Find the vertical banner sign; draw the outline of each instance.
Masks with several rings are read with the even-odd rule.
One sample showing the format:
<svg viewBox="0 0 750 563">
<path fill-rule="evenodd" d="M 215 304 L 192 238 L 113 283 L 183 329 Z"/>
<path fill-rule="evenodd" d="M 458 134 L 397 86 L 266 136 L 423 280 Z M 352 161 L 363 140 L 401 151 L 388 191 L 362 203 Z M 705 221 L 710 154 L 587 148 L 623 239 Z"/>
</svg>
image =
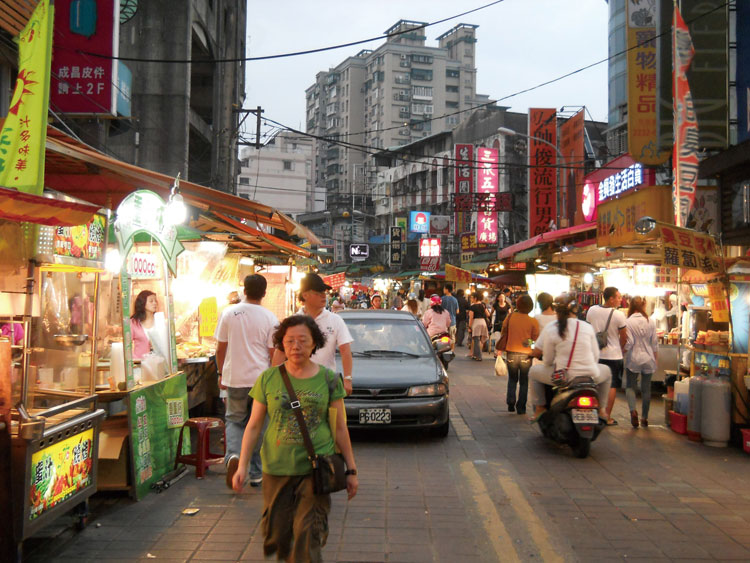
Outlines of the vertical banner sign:
<svg viewBox="0 0 750 563">
<path fill-rule="evenodd" d="M 686 74 L 695 53 L 689 31 L 676 5 L 674 11 L 673 41 L 674 55 L 674 136 L 673 159 L 673 197 L 675 213 L 675 226 L 685 226 L 695 198 L 699 166 L 698 153 L 699 137 L 698 126 L 690 88 Z"/>
<path fill-rule="evenodd" d="M 119 63 L 111 57 L 118 55 L 119 35 L 119 0 L 86 1 L 82 0 L 55 0 L 56 14 L 55 20 L 54 59 L 52 66 L 51 102 L 55 108 L 64 113 L 112 115 L 116 113 Z M 98 58 L 86 53 L 96 53 L 104 56 Z"/>
<path fill-rule="evenodd" d="M 557 144 L 556 115 L 556 108 L 529 108 L 529 142 L 528 146 L 529 164 L 529 234 L 530 238 L 550 230 L 550 224 L 554 222 L 557 216 L 557 153 L 555 148 Z"/>
<path fill-rule="evenodd" d="M 563 195 L 560 216 L 567 219 L 568 225 L 585 223 L 578 201 L 582 201 L 585 152 L 584 147 L 584 110 L 582 109 L 560 126 L 560 150 L 563 161 L 561 170 L 562 180 L 560 189 Z"/>
<path fill-rule="evenodd" d="M 407 251 L 407 247 L 406 243 L 407 241 L 407 233 L 408 219 L 405 217 L 397 217 L 395 220 L 396 226 L 401 227 L 402 239 L 401 237 L 402 243 L 400 246 L 401 254 L 401 263 L 403 263 Z"/>
<path fill-rule="evenodd" d="M 496 245 L 498 241 L 498 235 L 496 198 L 498 191 L 498 149 L 479 147 L 477 151 L 477 193 L 489 195 L 485 201 L 488 208 L 477 210 L 477 242 Z"/>
<path fill-rule="evenodd" d="M 401 248 L 403 241 L 403 232 L 401 226 L 390 226 L 390 265 L 402 265 L 402 255 Z"/>
<path fill-rule="evenodd" d="M 636 161 L 646 165 L 657 165 L 666 161 L 669 156 L 668 151 L 659 151 L 657 141 L 657 123 L 656 108 L 657 82 L 656 20 L 657 10 L 655 2 L 643 2 L 639 0 L 627 0 L 627 49 L 628 103 L 628 152 Z"/>
<path fill-rule="evenodd" d="M 37 6 L 23 31 L 16 38 L 19 54 L 17 79 L 7 116 L 0 129 L 0 185 L 40 196 L 44 186 L 44 168 L 50 76 L 50 69 L 54 16 L 54 9 L 49 0 L 42 0 Z"/>
<path fill-rule="evenodd" d="M 737 143 L 750 139 L 750 2 L 739 2 L 735 4 L 736 14 L 736 81 L 737 103 L 737 116 L 738 122 Z"/>
<path fill-rule="evenodd" d="M 723 283 L 720 282 L 716 283 L 708 283 L 708 289 L 709 297 L 711 301 L 711 309 L 714 322 L 729 322 L 729 318 L 730 316 L 726 292 Z"/>
<path fill-rule="evenodd" d="M 470 144 L 457 144 L 455 147 L 455 188 L 456 198 L 462 195 L 467 196 L 474 192 L 474 177 L 473 173 L 474 157 L 474 146 Z M 457 211 L 455 218 L 455 228 L 458 233 L 464 232 L 468 230 L 471 222 L 472 211 Z"/>
</svg>

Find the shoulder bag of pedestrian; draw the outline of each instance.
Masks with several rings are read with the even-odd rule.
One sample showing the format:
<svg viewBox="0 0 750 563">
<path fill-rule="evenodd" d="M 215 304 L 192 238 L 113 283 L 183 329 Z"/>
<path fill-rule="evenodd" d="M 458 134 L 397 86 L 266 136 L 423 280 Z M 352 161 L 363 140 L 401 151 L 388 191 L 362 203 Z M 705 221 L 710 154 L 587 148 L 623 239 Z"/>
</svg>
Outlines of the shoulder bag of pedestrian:
<svg viewBox="0 0 750 563">
<path fill-rule="evenodd" d="M 510 331 L 510 321 L 514 313 L 510 313 L 510 314 L 507 318 L 507 323 L 506 330 L 503 330 L 496 344 L 496 350 L 501 351 L 505 351 L 507 347 L 509 331 Z"/>
<path fill-rule="evenodd" d="M 596 333 L 596 337 L 598 344 L 599 348 L 602 349 L 606 348 L 608 340 L 608 328 L 610 324 L 613 314 L 615 310 L 613 306 L 610 313 L 604 330 Z"/>
<path fill-rule="evenodd" d="M 576 321 L 576 329 L 574 339 L 569 357 L 567 364 L 564 368 L 556 370 L 552 373 L 552 384 L 555 386 L 562 386 L 567 382 L 568 378 L 568 370 L 570 366 L 576 345 L 579 328 L 581 321 Z"/>
<path fill-rule="evenodd" d="M 308 430 L 300 404 L 290 380 L 284 364 L 280 364 L 279 369 L 291 401 L 290 406 L 296 417 L 313 470 L 313 490 L 315 494 L 322 495 L 340 491 L 346 489 L 346 463 L 342 454 L 336 453 L 329 455 L 316 455 Z"/>
</svg>

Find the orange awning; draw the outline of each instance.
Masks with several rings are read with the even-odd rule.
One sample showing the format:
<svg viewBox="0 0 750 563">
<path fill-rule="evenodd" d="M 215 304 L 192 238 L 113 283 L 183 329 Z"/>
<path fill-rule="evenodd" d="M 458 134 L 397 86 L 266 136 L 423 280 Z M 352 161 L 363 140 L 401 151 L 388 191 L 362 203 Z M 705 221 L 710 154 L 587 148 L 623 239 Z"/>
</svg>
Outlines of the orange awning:
<svg viewBox="0 0 750 563">
<path fill-rule="evenodd" d="M 20 33 L 27 24 L 38 3 L 38 0 L 3 0 L 0 4 L 0 28 L 6 30 L 10 35 L 14 37 Z"/>
<path fill-rule="evenodd" d="M 74 226 L 86 224 L 91 220 L 94 214 L 98 212 L 99 206 L 79 202 L 63 201 L 25 193 L 11 188 L 0 187 L 0 218 L 20 222 L 27 222 L 51 226 Z"/>
</svg>

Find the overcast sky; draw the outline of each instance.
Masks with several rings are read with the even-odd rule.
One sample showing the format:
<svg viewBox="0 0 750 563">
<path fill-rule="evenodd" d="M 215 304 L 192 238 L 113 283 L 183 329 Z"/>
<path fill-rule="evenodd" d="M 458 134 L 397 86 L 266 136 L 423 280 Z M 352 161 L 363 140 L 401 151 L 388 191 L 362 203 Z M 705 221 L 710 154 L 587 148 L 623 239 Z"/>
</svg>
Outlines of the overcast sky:
<svg viewBox="0 0 750 563">
<path fill-rule="evenodd" d="M 498 100 L 603 59 L 607 58 L 607 28 L 608 8 L 606 0 L 506 0 L 501 3 L 468 15 L 426 28 L 427 46 L 437 46 L 437 37 L 459 23 L 478 24 L 477 33 L 477 92 Z M 248 3 L 247 45 L 249 57 L 313 49 L 379 36 L 400 19 L 434 22 L 486 4 L 490 0 L 308 0 L 265 0 Z M 305 89 L 313 84 L 316 73 L 331 68 L 363 48 L 374 49 L 385 41 L 381 40 L 359 46 L 337 49 L 321 53 L 267 61 L 247 62 L 246 107 L 262 106 L 265 116 L 303 131 L 305 120 Z M 586 106 L 594 119 L 607 121 L 607 62 L 560 81 L 499 102 L 515 111 L 524 112 L 530 107 Z"/>
</svg>

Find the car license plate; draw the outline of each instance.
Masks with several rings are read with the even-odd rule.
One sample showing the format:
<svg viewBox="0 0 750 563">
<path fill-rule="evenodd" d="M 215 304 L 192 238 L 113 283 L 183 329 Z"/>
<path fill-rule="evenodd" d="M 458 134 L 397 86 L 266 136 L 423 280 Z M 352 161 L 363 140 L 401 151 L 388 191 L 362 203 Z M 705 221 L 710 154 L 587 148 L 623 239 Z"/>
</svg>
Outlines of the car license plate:
<svg viewBox="0 0 750 563">
<path fill-rule="evenodd" d="M 368 408 L 368 409 L 359 409 L 359 424 L 391 424 L 391 410 L 384 408 Z"/>
<path fill-rule="evenodd" d="M 597 424 L 599 421 L 598 414 L 596 409 L 572 409 L 571 412 L 572 419 L 574 423 L 588 423 Z"/>
</svg>

